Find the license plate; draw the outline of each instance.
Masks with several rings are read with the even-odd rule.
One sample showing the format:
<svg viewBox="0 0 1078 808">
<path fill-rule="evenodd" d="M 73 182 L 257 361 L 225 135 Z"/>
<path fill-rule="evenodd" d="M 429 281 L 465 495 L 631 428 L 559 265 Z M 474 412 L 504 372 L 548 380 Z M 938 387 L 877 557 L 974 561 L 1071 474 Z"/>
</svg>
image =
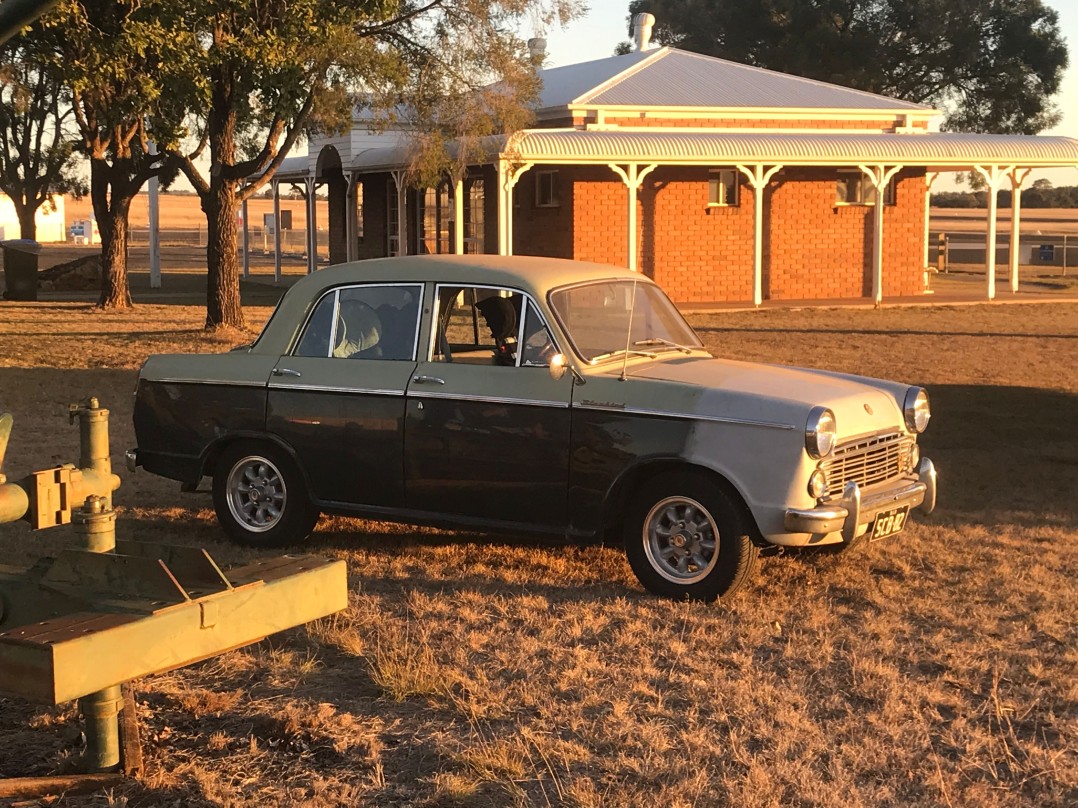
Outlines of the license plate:
<svg viewBox="0 0 1078 808">
<path fill-rule="evenodd" d="M 898 534 L 904 528 L 909 511 L 909 505 L 879 513 L 874 521 L 871 533 L 871 540 L 874 541 Z"/>
</svg>

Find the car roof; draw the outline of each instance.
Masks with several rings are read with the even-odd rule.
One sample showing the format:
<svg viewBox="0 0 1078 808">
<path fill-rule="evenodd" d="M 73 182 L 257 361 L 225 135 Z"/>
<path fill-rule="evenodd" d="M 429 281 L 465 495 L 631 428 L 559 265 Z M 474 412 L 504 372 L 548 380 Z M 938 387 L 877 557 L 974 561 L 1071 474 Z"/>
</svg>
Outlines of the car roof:
<svg viewBox="0 0 1078 808">
<path fill-rule="evenodd" d="M 521 289 L 542 302 L 550 290 L 570 284 L 607 279 L 630 280 L 652 283 L 645 275 L 623 268 L 602 264 L 543 257 L 483 255 L 423 255 L 372 259 L 337 265 L 316 271 L 296 282 L 287 292 L 254 348 L 257 353 L 282 350 L 292 339 L 305 318 L 309 306 L 327 290 L 344 285 L 366 283 L 434 282 L 482 286 L 503 286 Z"/>
<path fill-rule="evenodd" d="M 373 259 L 338 265 L 319 270 L 295 284 L 296 297 L 314 296 L 324 289 L 350 283 L 429 281 L 478 285 L 510 286 L 523 288 L 542 298 L 548 290 L 564 285 L 597 279 L 618 278 L 647 280 L 645 276 L 621 267 L 546 257 L 482 255 L 420 255 Z"/>
</svg>

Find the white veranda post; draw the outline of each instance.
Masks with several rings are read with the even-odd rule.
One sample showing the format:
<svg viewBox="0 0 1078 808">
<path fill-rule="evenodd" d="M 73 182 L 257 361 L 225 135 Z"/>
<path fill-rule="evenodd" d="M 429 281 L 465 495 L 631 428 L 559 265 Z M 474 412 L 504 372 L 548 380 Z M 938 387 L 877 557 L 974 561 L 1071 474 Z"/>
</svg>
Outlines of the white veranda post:
<svg viewBox="0 0 1078 808">
<path fill-rule="evenodd" d="M 408 254 L 407 219 L 406 171 L 402 170 L 393 170 L 391 174 L 395 185 L 398 220 L 397 225 L 397 255 L 403 256 Z"/>
<path fill-rule="evenodd" d="M 1020 237 L 1021 195 L 1021 187 L 1031 170 L 1014 168 L 1008 174 L 1010 180 L 1012 192 L 1012 210 L 1009 257 L 1010 269 L 1010 288 L 1012 293 L 1016 293 L 1019 287 Z"/>
<path fill-rule="evenodd" d="M 901 168 L 901 166 L 893 166 L 889 168 L 883 165 L 859 165 L 860 170 L 872 184 L 875 191 L 873 253 L 872 294 L 875 305 L 879 306 L 882 302 L 883 272 L 883 243 L 884 221 L 885 195 L 887 186 Z"/>
<path fill-rule="evenodd" d="M 737 169 L 744 175 L 753 191 L 754 203 L 754 238 L 753 269 L 753 302 L 755 306 L 761 306 L 763 297 L 762 282 L 764 192 L 769 182 L 783 166 L 776 165 L 769 168 L 762 164 L 756 164 L 751 166 L 737 165 Z"/>
<path fill-rule="evenodd" d="M 357 200 L 359 179 L 355 173 L 349 171 L 346 176 L 347 187 L 345 198 L 346 261 L 351 262 L 357 260 Z"/>
<path fill-rule="evenodd" d="M 244 196 L 241 205 L 242 233 L 242 278 L 247 279 L 250 274 L 250 233 L 248 217 L 249 213 L 249 208 L 246 196 Z"/>
<path fill-rule="evenodd" d="M 454 253 L 458 255 L 464 254 L 464 209 L 463 196 L 464 184 L 462 176 L 454 179 L 453 188 L 453 195 L 454 221 L 453 225 L 454 241 Z"/>
<path fill-rule="evenodd" d="M 930 223 L 931 193 L 934 183 L 940 175 L 938 172 L 926 172 L 926 182 L 924 206 L 924 265 L 926 272 L 926 289 L 927 287 L 927 274 L 930 258 Z"/>
<path fill-rule="evenodd" d="M 513 255 L 512 239 L 513 229 L 513 191 L 521 176 L 535 164 L 531 162 L 519 163 L 515 164 L 506 159 L 499 159 L 497 166 L 498 178 L 498 218 L 499 226 L 498 255 Z"/>
<path fill-rule="evenodd" d="M 607 165 L 622 179 L 628 190 L 628 211 L 627 215 L 628 229 L 628 259 L 627 268 L 634 272 L 638 270 L 637 254 L 638 250 L 637 239 L 637 205 L 638 191 L 647 175 L 656 168 L 656 164 L 650 164 L 642 168 L 636 163 L 628 164 L 627 171 L 622 169 L 619 165 L 611 163 Z"/>
<path fill-rule="evenodd" d="M 998 201 L 998 193 L 1003 180 L 1014 170 L 1013 166 L 1002 167 L 997 165 L 973 167 L 984 180 L 988 188 L 988 212 L 987 219 L 986 252 L 987 300 L 994 300 L 996 291 L 996 252 Z"/>
</svg>

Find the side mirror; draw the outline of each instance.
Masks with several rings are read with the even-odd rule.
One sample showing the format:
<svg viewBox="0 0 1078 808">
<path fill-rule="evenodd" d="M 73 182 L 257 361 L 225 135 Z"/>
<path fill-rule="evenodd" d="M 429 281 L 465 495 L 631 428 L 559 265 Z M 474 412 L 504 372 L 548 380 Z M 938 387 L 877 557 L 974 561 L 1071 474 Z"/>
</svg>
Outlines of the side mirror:
<svg viewBox="0 0 1078 808">
<path fill-rule="evenodd" d="M 551 357 L 549 361 L 548 370 L 551 377 L 554 381 L 560 380 L 565 374 L 568 368 L 565 356 L 559 353 Z"/>
</svg>

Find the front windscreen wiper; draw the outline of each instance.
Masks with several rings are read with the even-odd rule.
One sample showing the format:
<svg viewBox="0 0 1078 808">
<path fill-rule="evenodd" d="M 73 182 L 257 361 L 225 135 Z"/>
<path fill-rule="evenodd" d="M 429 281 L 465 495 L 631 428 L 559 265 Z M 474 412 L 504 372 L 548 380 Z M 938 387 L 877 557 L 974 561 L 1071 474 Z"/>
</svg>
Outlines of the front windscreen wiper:
<svg viewBox="0 0 1078 808">
<path fill-rule="evenodd" d="M 686 354 L 692 353 L 693 349 L 667 339 L 656 337 L 634 341 L 633 346 L 660 346 L 672 348 Z"/>
<path fill-rule="evenodd" d="M 656 358 L 657 354 L 645 351 L 618 349 L 612 351 L 595 356 L 590 361 L 591 364 L 607 359 L 618 356 L 640 356 L 652 359 Z"/>
</svg>

